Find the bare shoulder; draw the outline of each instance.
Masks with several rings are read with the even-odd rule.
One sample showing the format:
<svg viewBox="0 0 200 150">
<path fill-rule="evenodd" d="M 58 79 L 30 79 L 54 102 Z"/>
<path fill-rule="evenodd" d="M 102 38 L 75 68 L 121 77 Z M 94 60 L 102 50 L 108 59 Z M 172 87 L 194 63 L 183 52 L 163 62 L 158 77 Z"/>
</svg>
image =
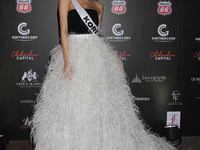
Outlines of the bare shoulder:
<svg viewBox="0 0 200 150">
<path fill-rule="evenodd" d="M 101 12 L 103 11 L 103 7 L 104 7 L 102 3 L 98 1 L 94 1 L 95 4 L 98 10 Z"/>
<path fill-rule="evenodd" d="M 62 9 L 67 9 L 68 10 L 70 8 L 71 0 L 59 0 L 59 7 L 64 8 Z"/>
</svg>

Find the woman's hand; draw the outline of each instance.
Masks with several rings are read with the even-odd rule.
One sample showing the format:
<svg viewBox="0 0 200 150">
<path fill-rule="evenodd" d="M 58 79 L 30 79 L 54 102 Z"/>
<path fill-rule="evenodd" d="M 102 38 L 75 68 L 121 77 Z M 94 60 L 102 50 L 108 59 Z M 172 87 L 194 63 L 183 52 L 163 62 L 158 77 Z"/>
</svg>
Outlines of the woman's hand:
<svg viewBox="0 0 200 150">
<path fill-rule="evenodd" d="M 70 76 L 72 75 L 73 71 L 73 67 L 72 66 L 68 66 L 70 65 L 66 62 L 65 62 L 63 70 L 64 76 L 65 74 L 65 79 Z"/>
</svg>

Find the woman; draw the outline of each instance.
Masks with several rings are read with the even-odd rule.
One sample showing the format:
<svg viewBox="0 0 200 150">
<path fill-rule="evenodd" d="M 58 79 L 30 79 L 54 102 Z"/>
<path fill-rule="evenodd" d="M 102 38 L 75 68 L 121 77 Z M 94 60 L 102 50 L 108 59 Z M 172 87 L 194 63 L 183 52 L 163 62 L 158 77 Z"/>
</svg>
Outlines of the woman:
<svg viewBox="0 0 200 150">
<path fill-rule="evenodd" d="M 54 48 L 51 52 L 52 58 L 41 90 L 37 99 L 37 103 L 34 108 L 35 112 L 32 118 L 31 138 L 32 136 L 36 145 L 35 150 L 125 150 L 171 150 L 175 148 L 162 139 L 150 133 L 144 126 L 138 118 L 138 111 L 137 107 L 133 102 L 133 97 L 127 82 L 125 73 L 122 67 L 119 59 L 105 39 L 94 34 L 90 34 L 90 32 L 79 16 L 72 3 L 71 0 L 60 0 L 59 5 L 61 40 L 61 44 Z M 80 5 L 84 8 L 98 27 L 100 28 L 103 14 L 103 6 L 100 2 L 93 0 L 77 0 Z"/>
</svg>

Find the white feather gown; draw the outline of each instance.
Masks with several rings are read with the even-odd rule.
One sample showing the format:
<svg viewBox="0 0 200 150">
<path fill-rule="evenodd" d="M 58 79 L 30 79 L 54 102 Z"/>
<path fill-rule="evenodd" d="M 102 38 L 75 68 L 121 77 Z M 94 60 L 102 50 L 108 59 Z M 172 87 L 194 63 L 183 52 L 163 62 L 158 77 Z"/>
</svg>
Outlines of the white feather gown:
<svg viewBox="0 0 200 150">
<path fill-rule="evenodd" d="M 134 104 L 132 95 L 126 79 L 126 75 L 120 64 L 119 59 L 106 40 L 95 35 L 88 34 L 86 35 L 70 35 L 68 39 L 69 47 L 69 63 L 73 68 L 74 72 L 72 76 L 66 79 L 64 78 L 63 69 L 64 64 L 62 50 L 60 45 L 56 46 L 51 52 L 51 59 L 43 85 L 37 98 L 37 103 L 34 107 L 34 114 L 31 120 L 31 132 L 30 136 L 36 145 L 35 150 L 171 150 L 176 149 L 164 140 L 150 133 L 145 128 L 138 116 L 138 107 Z"/>
</svg>

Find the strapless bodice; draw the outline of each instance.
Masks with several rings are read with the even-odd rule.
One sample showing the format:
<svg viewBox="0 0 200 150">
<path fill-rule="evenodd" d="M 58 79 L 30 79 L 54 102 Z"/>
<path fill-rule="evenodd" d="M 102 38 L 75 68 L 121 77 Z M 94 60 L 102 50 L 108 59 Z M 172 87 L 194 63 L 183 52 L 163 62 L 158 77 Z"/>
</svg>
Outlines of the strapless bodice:
<svg viewBox="0 0 200 150">
<path fill-rule="evenodd" d="M 75 9 L 71 10 L 68 13 L 68 33 L 86 34 L 90 34 L 90 31 L 89 33 L 88 28 L 82 20 L 79 15 Z M 99 21 L 98 18 L 98 14 L 96 10 L 92 9 L 85 9 L 86 11 L 90 16 L 94 23 L 98 26 Z"/>
</svg>

